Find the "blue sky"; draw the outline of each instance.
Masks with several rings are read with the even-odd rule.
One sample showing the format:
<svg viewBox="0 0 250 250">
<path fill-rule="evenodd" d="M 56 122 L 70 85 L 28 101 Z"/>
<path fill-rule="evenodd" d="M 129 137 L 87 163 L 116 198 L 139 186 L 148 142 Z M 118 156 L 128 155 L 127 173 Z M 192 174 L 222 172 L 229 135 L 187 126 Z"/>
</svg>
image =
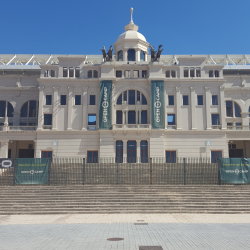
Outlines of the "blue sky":
<svg viewBox="0 0 250 250">
<path fill-rule="evenodd" d="M 128 0 L 124 1 L 116 0 L 100 0 L 96 1 L 76 0 L 66 1 L 60 0 L 2 0 L 0 7 L 1 26 L 0 41 L 0 54 L 101 54 L 100 48 L 104 45 L 107 47 L 114 43 L 119 35 L 124 32 L 124 26 L 130 22 L 130 7 L 134 7 L 134 23 L 139 26 L 139 32 L 145 36 L 148 42 L 156 47 L 163 43 L 163 54 L 246 54 L 250 54 L 250 0 L 211 0 L 207 1 L 201 0 L 178 0 L 172 1 L 150 0 Z"/>
</svg>

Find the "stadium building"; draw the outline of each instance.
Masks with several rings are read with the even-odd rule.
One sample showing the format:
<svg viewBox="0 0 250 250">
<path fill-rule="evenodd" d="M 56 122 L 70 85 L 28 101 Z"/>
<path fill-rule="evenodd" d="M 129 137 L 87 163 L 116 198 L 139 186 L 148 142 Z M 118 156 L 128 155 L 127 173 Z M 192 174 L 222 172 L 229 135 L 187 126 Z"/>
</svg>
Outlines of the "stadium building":
<svg viewBox="0 0 250 250">
<path fill-rule="evenodd" d="M 131 22 L 125 26 L 125 32 L 121 34 L 109 50 L 102 49 L 103 55 L 0 55 L 0 158 L 22 158 L 59 157 L 86 158 L 88 162 L 97 161 L 97 158 L 117 158 L 121 161 L 134 162 L 146 162 L 148 157 L 162 157 L 168 162 L 175 161 L 175 157 L 212 157 L 215 162 L 218 157 L 250 157 L 250 125 L 249 121 L 250 91 L 250 55 L 161 55 L 161 46 L 154 48 L 138 30 L 131 17 Z"/>
</svg>

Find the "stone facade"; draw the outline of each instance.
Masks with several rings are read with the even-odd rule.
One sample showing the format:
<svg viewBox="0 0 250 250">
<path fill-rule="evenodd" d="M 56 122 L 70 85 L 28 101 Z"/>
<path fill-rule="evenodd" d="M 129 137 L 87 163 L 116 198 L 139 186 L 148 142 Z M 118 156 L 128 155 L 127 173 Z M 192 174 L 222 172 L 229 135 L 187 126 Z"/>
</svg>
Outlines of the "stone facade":
<svg viewBox="0 0 250 250">
<path fill-rule="evenodd" d="M 114 44 L 114 55 L 112 61 L 104 61 L 101 56 L 89 56 L 57 55 L 41 64 L 36 63 L 41 56 L 32 56 L 30 60 L 21 58 L 29 58 L 22 55 L 12 56 L 5 55 L 0 66 L 0 114 L 4 114 L 0 118 L 0 157 L 71 157 L 87 158 L 91 154 L 100 157 L 117 157 L 117 141 L 122 141 L 122 157 L 127 158 L 130 153 L 127 147 L 132 140 L 134 142 L 135 154 L 139 160 L 142 156 L 142 141 L 147 143 L 147 148 L 144 157 L 158 157 L 165 158 L 167 154 L 174 154 L 174 157 L 211 157 L 213 153 L 221 157 L 250 157 L 249 118 L 250 94 L 250 66 L 245 63 L 230 66 L 227 62 L 218 63 L 210 61 L 211 57 L 203 55 L 174 56 L 166 63 L 165 59 L 172 57 L 162 55 L 159 61 L 152 62 L 148 54 L 149 45 L 144 36 L 137 31 L 138 27 L 131 21 L 129 25 L 125 26 L 125 31 Z M 151 124 L 151 81 L 164 81 L 165 115 L 165 129 L 152 129 Z M 112 128 L 109 130 L 99 129 L 99 115 L 100 81 L 112 80 Z"/>
</svg>

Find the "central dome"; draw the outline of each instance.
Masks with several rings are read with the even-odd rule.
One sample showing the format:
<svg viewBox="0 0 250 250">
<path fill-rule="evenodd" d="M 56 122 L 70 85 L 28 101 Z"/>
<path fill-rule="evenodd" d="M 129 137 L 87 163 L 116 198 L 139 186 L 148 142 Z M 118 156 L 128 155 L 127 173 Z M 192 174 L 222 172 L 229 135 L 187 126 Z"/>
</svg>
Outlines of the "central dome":
<svg viewBox="0 0 250 250">
<path fill-rule="evenodd" d="M 123 40 L 126 39 L 139 39 L 146 42 L 146 40 L 144 36 L 140 33 L 135 30 L 127 30 L 127 31 L 123 33 L 118 37 L 117 41 Z"/>
</svg>

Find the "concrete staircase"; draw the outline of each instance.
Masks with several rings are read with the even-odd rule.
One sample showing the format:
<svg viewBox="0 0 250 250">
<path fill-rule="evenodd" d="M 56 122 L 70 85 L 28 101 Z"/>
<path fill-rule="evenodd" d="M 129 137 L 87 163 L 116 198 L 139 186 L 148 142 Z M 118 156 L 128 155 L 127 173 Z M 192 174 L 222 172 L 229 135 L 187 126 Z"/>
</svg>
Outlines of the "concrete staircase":
<svg viewBox="0 0 250 250">
<path fill-rule="evenodd" d="M 51 214 L 96 213 L 250 213 L 250 186 L 237 185 L 227 186 L 126 186 L 120 186 L 96 185 L 94 186 L 1 186 L 0 201 L 0 215 L 21 214 Z"/>
</svg>

